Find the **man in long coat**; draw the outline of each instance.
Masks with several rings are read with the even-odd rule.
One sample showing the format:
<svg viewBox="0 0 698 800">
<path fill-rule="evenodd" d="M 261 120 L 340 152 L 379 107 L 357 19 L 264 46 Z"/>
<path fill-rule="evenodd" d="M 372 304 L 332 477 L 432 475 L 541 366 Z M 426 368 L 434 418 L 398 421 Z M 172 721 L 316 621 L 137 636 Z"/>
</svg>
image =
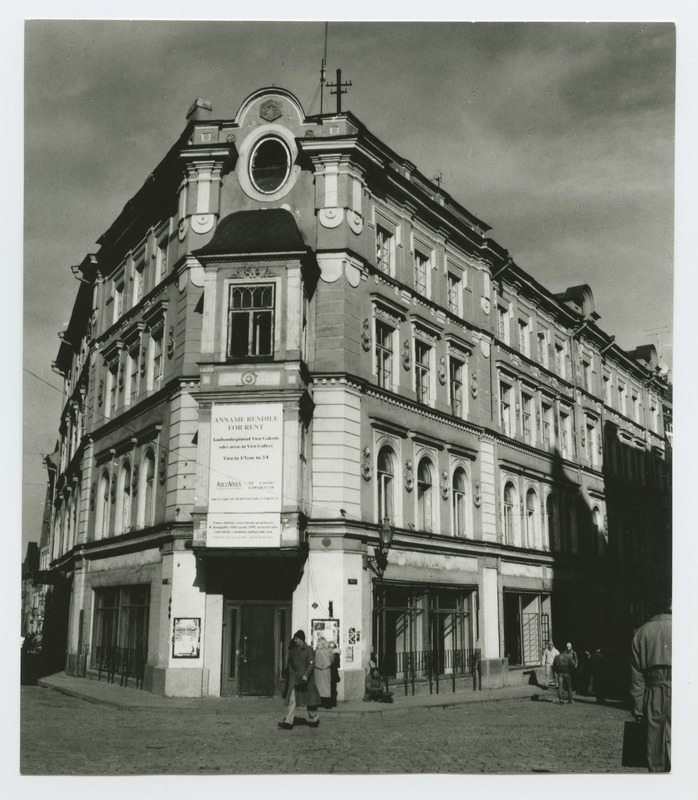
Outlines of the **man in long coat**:
<svg viewBox="0 0 698 800">
<path fill-rule="evenodd" d="M 670 772 L 671 714 L 671 649 L 672 637 L 671 610 L 668 604 L 634 633 L 631 651 L 631 694 L 633 713 L 636 719 L 645 721 L 647 736 L 647 758 L 649 772 Z"/>
<path fill-rule="evenodd" d="M 283 722 L 279 723 L 279 727 L 285 730 L 292 730 L 294 721 L 296 707 L 306 707 L 308 711 L 309 725 L 313 727 L 319 727 L 319 716 L 316 709 L 320 703 L 320 697 L 314 682 L 314 654 L 312 648 L 306 644 L 304 631 L 300 630 L 294 634 L 289 651 L 286 672 L 286 680 L 284 693 L 287 709 L 287 713 Z"/>
</svg>

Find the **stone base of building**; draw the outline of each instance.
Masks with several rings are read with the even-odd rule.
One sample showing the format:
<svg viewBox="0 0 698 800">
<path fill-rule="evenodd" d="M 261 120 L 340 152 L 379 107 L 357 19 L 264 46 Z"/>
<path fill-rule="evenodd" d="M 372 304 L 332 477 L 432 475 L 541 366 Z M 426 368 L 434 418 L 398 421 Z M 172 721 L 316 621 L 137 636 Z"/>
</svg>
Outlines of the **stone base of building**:
<svg viewBox="0 0 698 800">
<path fill-rule="evenodd" d="M 152 693 L 169 697 L 201 697 L 207 695 L 206 688 L 208 680 L 208 670 L 204 668 L 170 668 L 152 667 Z"/>
</svg>

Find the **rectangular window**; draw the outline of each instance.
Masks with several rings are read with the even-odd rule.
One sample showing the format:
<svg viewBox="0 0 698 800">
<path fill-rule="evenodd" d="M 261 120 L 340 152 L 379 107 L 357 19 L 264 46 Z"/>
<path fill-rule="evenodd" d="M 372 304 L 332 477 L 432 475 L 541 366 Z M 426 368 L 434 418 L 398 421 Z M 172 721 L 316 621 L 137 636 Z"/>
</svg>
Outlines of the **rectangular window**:
<svg viewBox="0 0 698 800">
<path fill-rule="evenodd" d="M 377 320 L 375 326 L 375 342 L 376 374 L 378 385 L 384 389 L 393 390 L 393 375 L 394 343 L 395 329 L 381 321 Z"/>
<path fill-rule="evenodd" d="M 118 382 L 119 362 L 116 362 L 109 367 L 108 377 L 107 407 L 104 414 L 108 417 L 112 416 L 116 411 L 118 402 Z"/>
<path fill-rule="evenodd" d="M 639 423 L 641 420 L 641 407 L 639 397 L 633 393 L 632 398 L 632 403 L 633 417 L 634 421 Z"/>
<path fill-rule="evenodd" d="M 154 285 L 158 285 L 165 275 L 167 271 L 167 237 L 165 236 L 157 244 L 155 256 L 155 264 Z"/>
<path fill-rule="evenodd" d="M 228 358 L 248 358 L 269 356 L 273 355 L 274 293 L 274 284 L 254 284 L 250 285 L 231 285 L 229 301 Z"/>
<path fill-rule="evenodd" d="M 418 401 L 425 404 L 429 404 L 431 397 L 430 378 L 431 380 L 431 356 L 432 348 L 425 343 L 417 339 L 415 342 L 415 387 Z"/>
<path fill-rule="evenodd" d="M 528 444 L 534 444 L 535 440 L 535 416 L 534 405 L 532 396 L 522 392 L 521 399 L 522 430 L 524 441 Z"/>
<path fill-rule="evenodd" d="M 604 390 L 604 401 L 606 405 L 611 406 L 612 404 L 612 378 L 610 374 L 606 374 L 603 376 Z"/>
<path fill-rule="evenodd" d="M 129 391 L 128 389 L 129 402 L 131 406 L 135 404 L 138 394 L 138 380 L 139 358 L 139 349 L 137 348 L 129 352 L 128 358 L 129 372 Z"/>
<path fill-rule="evenodd" d="M 449 271 L 448 276 L 448 305 L 449 311 L 458 316 L 462 316 L 462 292 L 461 279 L 455 274 Z"/>
<path fill-rule="evenodd" d="M 524 319 L 519 319 L 518 324 L 519 348 L 520 353 L 530 358 L 530 326 L 528 320 Z"/>
<path fill-rule="evenodd" d="M 143 296 L 144 292 L 145 278 L 145 255 L 141 254 L 134 264 L 133 281 L 133 292 L 132 305 L 136 306 Z"/>
<path fill-rule="evenodd" d="M 623 415 L 627 415 L 627 398 L 626 389 L 625 385 L 619 383 L 618 388 L 618 409 Z"/>
<path fill-rule="evenodd" d="M 571 417 L 570 413 L 560 410 L 560 441 L 561 453 L 565 458 L 570 459 L 573 457 L 572 444 L 572 436 Z"/>
<path fill-rule="evenodd" d="M 425 297 L 429 296 L 428 288 L 429 266 L 430 258 L 415 249 L 414 254 L 414 282 L 416 291 L 421 295 Z"/>
<path fill-rule="evenodd" d="M 376 235 L 376 266 L 382 272 L 389 275 L 394 275 L 394 236 L 381 226 L 377 226 Z"/>
<path fill-rule="evenodd" d="M 658 432 L 658 414 L 657 407 L 653 405 L 650 408 L 650 421 L 651 429 L 654 433 Z"/>
<path fill-rule="evenodd" d="M 566 356 L 566 346 L 562 343 L 556 342 L 555 347 L 555 365 L 558 375 L 564 379 L 567 377 Z"/>
<path fill-rule="evenodd" d="M 542 411 L 541 415 L 542 423 L 542 442 L 543 446 L 546 451 L 551 451 L 555 444 L 554 419 L 554 410 L 551 404 L 543 402 L 541 406 Z"/>
<path fill-rule="evenodd" d="M 542 330 L 537 332 L 537 357 L 540 364 L 547 368 L 548 366 L 548 342 L 547 331 Z"/>
<path fill-rule="evenodd" d="M 510 336 L 509 309 L 503 306 L 497 306 L 497 315 L 498 337 L 501 341 L 508 345 L 510 344 Z"/>
<path fill-rule="evenodd" d="M 152 331 L 148 351 L 148 362 L 147 385 L 149 391 L 157 391 L 160 387 L 163 369 L 163 337 L 164 325 L 162 325 Z"/>
<path fill-rule="evenodd" d="M 590 360 L 584 359 L 583 358 L 582 363 L 583 377 L 584 387 L 587 392 L 592 393 L 593 391 L 593 384 L 592 365 Z"/>
<path fill-rule="evenodd" d="M 464 362 L 452 356 L 449 359 L 449 387 L 451 412 L 455 417 L 463 418 L 465 414 L 464 403 L 464 393 L 463 389 L 465 365 Z"/>
<path fill-rule="evenodd" d="M 123 277 L 120 282 L 115 282 L 113 288 L 113 316 L 112 323 L 116 323 L 122 315 L 123 311 L 124 287 Z"/>
<path fill-rule="evenodd" d="M 512 436 L 514 427 L 512 423 L 512 416 L 513 412 L 512 401 L 512 385 L 502 381 L 499 386 L 500 392 L 500 424 L 505 435 Z"/>
</svg>

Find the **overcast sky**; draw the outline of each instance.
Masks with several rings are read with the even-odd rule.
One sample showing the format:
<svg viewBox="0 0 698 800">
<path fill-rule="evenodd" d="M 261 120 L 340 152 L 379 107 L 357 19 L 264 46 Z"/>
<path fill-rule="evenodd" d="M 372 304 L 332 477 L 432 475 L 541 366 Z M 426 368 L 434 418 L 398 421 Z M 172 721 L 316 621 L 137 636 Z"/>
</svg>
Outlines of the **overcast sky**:
<svg viewBox="0 0 698 800">
<path fill-rule="evenodd" d="M 441 173 L 445 190 L 492 228 L 491 235 L 511 252 L 517 263 L 553 292 L 584 282 L 592 287 L 601 324 L 626 349 L 658 339 L 648 331 L 662 327 L 663 356 L 672 365 L 673 204 L 675 32 L 672 24 L 606 23 L 329 23 L 328 64 L 332 80 L 337 66 L 353 84 L 342 104 L 396 152 L 412 161 L 427 178 Z M 54 449 L 62 403 L 61 380 L 50 369 L 78 287 L 69 267 L 98 249 L 95 243 L 184 129 L 186 111 L 197 96 L 212 101 L 215 118 L 233 117 L 248 93 L 271 84 L 293 91 L 308 112 L 317 87 L 324 40 L 324 23 L 34 21 L 26 26 L 25 98 L 24 367 L 24 387 L 23 541 L 38 540 L 45 484 L 42 456 Z"/>
</svg>

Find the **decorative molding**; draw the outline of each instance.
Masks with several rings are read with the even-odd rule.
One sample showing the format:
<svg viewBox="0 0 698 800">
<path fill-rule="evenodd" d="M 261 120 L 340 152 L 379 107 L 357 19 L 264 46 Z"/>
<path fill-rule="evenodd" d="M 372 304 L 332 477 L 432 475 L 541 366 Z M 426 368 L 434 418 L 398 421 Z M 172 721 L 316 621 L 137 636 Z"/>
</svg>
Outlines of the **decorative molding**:
<svg viewBox="0 0 698 800">
<path fill-rule="evenodd" d="M 273 122 L 282 116 L 281 104 L 275 99 L 268 99 L 260 105 L 259 112 L 259 117 L 268 122 Z"/>
<path fill-rule="evenodd" d="M 111 504 L 114 504 L 116 499 L 116 485 L 117 481 L 114 478 L 114 476 L 111 476 L 110 481 L 110 490 L 109 492 L 110 496 Z"/>
<path fill-rule="evenodd" d="M 449 494 L 449 478 L 448 473 L 445 469 L 441 474 L 440 486 L 442 498 L 447 501 Z"/>
<path fill-rule="evenodd" d="M 473 374 L 471 378 L 471 384 L 470 388 L 471 394 L 473 398 L 477 398 L 479 393 L 478 378 L 477 374 Z"/>
<path fill-rule="evenodd" d="M 104 398 L 104 380 L 100 379 L 97 398 L 98 402 L 98 406 L 102 407 Z"/>
<path fill-rule="evenodd" d="M 147 363 L 147 357 L 146 348 L 142 346 L 140 353 L 140 359 L 139 370 L 141 377 L 145 376 Z"/>
<path fill-rule="evenodd" d="M 178 237 L 180 241 L 183 241 L 186 235 L 188 228 L 188 219 L 185 217 L 180 220 L 178 224 Z"/>
<path fill-rule="evenodd" d="M 168 331 L 167 352 L 168 359 L 171 359 L 174 353 L 175 345 L 175 337 L 174 328 L 171 324 Z"/>
<path fill-rule="evenodd" d="M 363 217 L 358 213 L 354 211 L 348 211 L 347 215 L 349 226 L 353 233 L 357 235 L 361 234 L 364 225 L 363 221 Z"/>
<path fill-rule="evenodd" d="M 134 464 L 132 472 L 131 489 L 132 497 L 136 496 L 138 491 L 139 475 L 139 464 Z"/>
<path fill-rule="evenodd" d="M 161 449 L 160 456 L 158 468 L 158 473 L 159 481 L 160 485 L 164 485 L 167 477 L 168 457 L 168 453 L 166 449 Z"/>
<path fill-rule="evenodd" d="M 403 344 L 402 351 L 401 359 L 403 368 L 408 372 L 411 368 L 411 349 L 409 340 L 405 340 Z"/>
<path fill-rule="evenodd" d="M 342 223 L 344 215 L 344 208 L 323 208 L 318 211 L 318 218 L 322 226 L 326 228 L 331 229 L 338 227 Z"/>
<path fill-rule="evenodd" d="M 241 381 L 242 385 L 247 386 L 251 386 L 255 384 L 257 379 L 257 374 L 253 372 L 244 372 L 241 376 Z"/>
<path fill-rule="evenodd" d="M 405 463 L 404 474 L 404 482 L 405 488 L 407 492 L 411 492 L 414 486 L 413 467 L 411 459 L 407 459 Z"/>
<path fill-rule="evenodd" d="M 362 323 L 361 342 L 363 350 L 367 352 L 371 349 L 370 322 L 367 317 Z"/>
<path fill-rule="evenodd" d="M 90 510 L 93 511 L 95 510 L 96 499 L 97 485 L 94 481 L 91 486 L 90 495 Z"/>
<path fill-rule="evenodd" d="M 231 277 L 236 278 L 254 279 L 271 278 L 276 277 L 275 273 L 268 267 L 264 267 L 252 265 L 249 266 L 239 267 L 235 269 L 231 270 Z"/>
<path fill-rule="evenodd" d="M 371 462 L 371 452 L 368 447 L 364 447 L 362 451 L 362 456 L 361 473 L 364 480 L 367 481 L 371 480 L 373 473 L 373 468 Z"/>
<path fill-rule="evenodd" d="M 446 376 L 445 357 L 442 356 L 439 360 L 438 377 L 439 381 L 442 386 L 446 384 Z"/>
<path fill-rule="evenodd" d="M 473 497 L 473 501 L 476 508 L 480 507 L 482 502 L 481 495 L 480 481 L 476 479 L 475 484 L 475 489 Z"/>
</svg>

